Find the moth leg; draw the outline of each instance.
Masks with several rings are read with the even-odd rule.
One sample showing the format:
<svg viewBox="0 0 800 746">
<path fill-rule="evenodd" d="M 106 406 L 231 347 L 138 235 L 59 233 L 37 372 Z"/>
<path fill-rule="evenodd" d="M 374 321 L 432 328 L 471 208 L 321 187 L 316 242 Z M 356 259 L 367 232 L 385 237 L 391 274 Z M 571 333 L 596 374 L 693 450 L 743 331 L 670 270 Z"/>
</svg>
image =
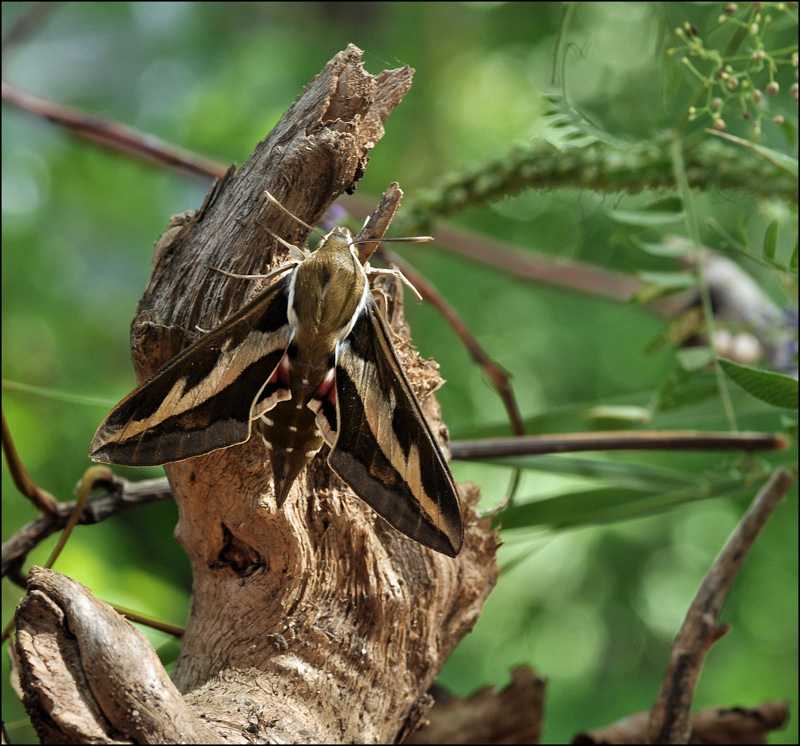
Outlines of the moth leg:
<svg viewBox="0 0 800 746">
<path fill-rule="evenodd" d="M 392 328 L 388 321 L 389 317 L 388 310 L 388 304 L 389 300 L 388 295 L 384 289 L 380 287 L 373 287 L 371 291 L 376 307 L 377 312 L 387 321 L 387 327 L 393 338 L 396 344 L 403 344 L 406 340 Z"/>
<path fill-rule="evenodd" d="M 364 268 L 366 273 L 369 275 L 391 275 L 403 282 L 415 295 L 419 301 L 424 301 L 421 295 L 414 285 L 410 282 L 400 270 L 396 268 L 387 269 L 381 268 L 373 268 L 367 263 Z"/>
<path fill-rule="evenodd" d="M 378 308 L 381 314 L 384 318 L 388 318 L 388 296 L 385 290 L 380 287 L 371 287 L 370 290 Z"/>
<path fill-rule="evenodd" d="M 293 266 L 297 263 L 304 261 L 311 254 L 305 250 L 290 243 L 265 226 L 261 227 L 284 247 L 288 250 L 292 258 L 296 260 Z"/>
<path fill-rule="evenodd" d="M 229 271 L 209 265 L 205 265 L 208 269 L 236 279 L 262 279 L 264 280 L 279 276 L 296 267 L 300 261 L 294 261 L 280 267 L 266 274 L 252 275 L 248 275 L 233 273 Z M 286 244 L 295 249 L 291 244 Z"/>
</svg>

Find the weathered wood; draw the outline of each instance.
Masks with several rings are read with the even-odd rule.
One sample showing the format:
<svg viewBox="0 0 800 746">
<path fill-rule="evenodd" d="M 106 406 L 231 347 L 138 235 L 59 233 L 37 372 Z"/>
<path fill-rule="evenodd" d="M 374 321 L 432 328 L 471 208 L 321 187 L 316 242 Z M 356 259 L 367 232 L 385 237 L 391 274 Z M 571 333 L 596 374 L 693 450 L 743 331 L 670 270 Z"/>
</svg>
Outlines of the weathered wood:
<svg viewBox="0 0 800 746">
<path fill-rule="evenodd" d="M 29 591 L 16 613 L 17 632 L 15 650 L 26 707 L 33 714 L 32 721 L 43 743 L 216 743 L 220 740 L 185 703 L 144 635 L 106 604 L 95 599 L 87 588 L 62 574 L 33 566 L 29 578 Z"/>
<path fill-rule="evenodd" d="M 472 628 L 497 577 L 496 536 L 471 510 L 479 496 L 476 486 L 461 485 L 466 524 L 464 547 L 455 560 L 425 549 L 391 528 L 332 475 L 321 453 L 298 480 L 282 510 L 276 508 L 263 442 L 256 436 L 246 443 L 166 467 L 180 515 L 175 534 L 190 558 L 194 574 L 191 612 L 173 679 L 190 711 L 198 714 L 218 738 L 238 742 L 390 742 L 410 734 L 433 700 L 425 694 L 456 643 Z M 218 267 L 241 274 L 261 273 L 285 261 L 284 252 L 264 227 L 301 246 L 306 231 L 263 198 L 267 188 L 290 210 L 312 224 L 338 195 L 353 189 L 366 168 L 368 153 L 383 135 L 383 122 L 409 88 L 413 71 L 406 67 L 371 76 L 361 68 L 361 51 L 352 46 L 336 56 L 305 90 L 241 169 L 220 182 L 197 213 L 177 216 L 155 248 L 151 279 L 132 326 L 133 357 L 139 380 L 146 378 L 204 329 L 212 328 L 259 290 L 259 282 L 237 280 L 207 268 Z M 432 393 L 441 383 L 435 364 L 421 360 L 408 343 L 399 353 L 434 430 L 447 440 Z M 402 302 L 398 297 L 389 303 L 393 328 L 402 329 Z M 113 693 L 125 707 L 127 694 L 120 688 Z M 142 738 L 123 728 L 115 737 Z"/>
</svg>

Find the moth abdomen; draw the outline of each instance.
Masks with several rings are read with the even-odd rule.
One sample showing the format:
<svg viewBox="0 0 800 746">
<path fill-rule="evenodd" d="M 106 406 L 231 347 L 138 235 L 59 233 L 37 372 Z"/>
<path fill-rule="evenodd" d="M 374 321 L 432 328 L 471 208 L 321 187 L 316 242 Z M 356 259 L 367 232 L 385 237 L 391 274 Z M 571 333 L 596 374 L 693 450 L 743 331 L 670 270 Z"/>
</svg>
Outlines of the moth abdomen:
<svg viewBox="0 0 800 746">
<path fill-rule="evenodd" d="M 325 362 L 329 358 L 324 348 L 309 351 L 292 344 L 287 350 L 285 361 L 286 384 L 291 396 L 263 414 L 260 419 L 260 430 L 268 452 L 278 507 L 282 505 L 298 475 L 323 445 L 323 438 L 317 426 L 315 413 L 308 405 L 315 397 L 319 389 L 324 386 L 329 370 Z"/>
<path fill-rule="evenodd" d="M 303 403 L 299 408 L 297 399 L 291 399 L 280 403 L 259 418 L 261 436 L 267 449 L 268 458 L 273 475 L 273 480 L 277 504 L 280 508 L 286 499 L 293 484 L 299 474 L 320 449 L 324 441 L 316 425 L 313 412 Z"/>
</svg>

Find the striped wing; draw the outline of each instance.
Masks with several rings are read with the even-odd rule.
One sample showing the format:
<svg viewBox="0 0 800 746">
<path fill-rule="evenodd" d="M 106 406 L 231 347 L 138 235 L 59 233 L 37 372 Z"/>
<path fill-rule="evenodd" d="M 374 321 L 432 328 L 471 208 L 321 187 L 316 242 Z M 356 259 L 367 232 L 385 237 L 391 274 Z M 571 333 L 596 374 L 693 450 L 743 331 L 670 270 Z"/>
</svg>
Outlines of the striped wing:
<svg viewBox="0 0 800 746">
<path fill-rule="evenodd" d="M 158 465 L 188 458 L 246 441 L 250 436 L 251 420 L 289 396 L 275 373 L 292 336 L 287 317 L 290 274 L 275 283 L 236 314 L 175 357 L 115 407 L 101 424 L 91 444 L 90 456 L 93 460 L 135 466 Z"/>
<path fill-rule="evenodd" d="M 330 412 L 321 428 L 333 439 L 329 465 L 364 500 L 393 526 L 413 539 L 444 554 L 455 557 L 462 545 L 462 521 L 456 487 L 442 453 L 392 347 L 387 326 L 370 298 L 357 320 L 350 335 L 341 343 L 336 365 L 336 416 L 334 422 Z"/>
</svg>

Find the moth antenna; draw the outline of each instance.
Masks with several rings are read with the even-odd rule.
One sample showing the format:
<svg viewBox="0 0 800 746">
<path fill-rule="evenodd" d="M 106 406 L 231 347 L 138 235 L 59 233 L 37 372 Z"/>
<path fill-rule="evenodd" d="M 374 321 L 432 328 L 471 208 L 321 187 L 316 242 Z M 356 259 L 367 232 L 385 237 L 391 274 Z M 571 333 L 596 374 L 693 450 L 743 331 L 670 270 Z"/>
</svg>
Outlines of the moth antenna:
<svg viewBox="0 0 800 746">
<path fill-rule="evenodd" d="M 432 241 L 434 237 L 426 236 L 419 236 L 415 237 L 383 238 L 356 238 L 351 241 L 350 245 L 362 244 L 369 247 L 358 250 L 358 256 L 359 260 L 363 266 L 367 265 L 370 258 L 377 250 L 379 244 L 383 242 L 425 242 Z"/>
<path fill-rule="evenodd" d="M 324 235 L 314 227 L 308 224 L 292 213 L 277 200 L 269 191 L 265 190 L 264 194 L 269 201 L 300 224 L 310 230 L 316 233 L 320 236 L 324 238 Z"/>
<path fill-rule="evenodd" d="M 400 270 L 395 268 L 389 269 L 377 268 L 373 268 L 367 263 L 365 270 L 366 274 L 379 275 L 391 275 L 403 282 L 414 294 L 421 303 L 424 299 L 416 288 L 405 276 Z"/>
<path fill-rule="evenodd" d="M 412 237 L 402 237 L 373 239 L 359 239 L 357 238 L 352 241 L 352 244 L 376 244 L 389 242 L 402 243 L 400 242 L 411 243 L 419 243 L 432 241 L 435 239 L 431 236 L 416 236 Z"/>
<path fill-rule="evenodd" d="M 391 242 L 428 242 L 434 240 L 434 238 L 430 236 L 418 236 L 414 237 L 385 238 L 381 239 L 367 239 L 355 240 L 354 243 L 368 243 Z M 372 219 L 372 216 L 368 216 L 365 220 L 361 230 L 365 229 Z"/>
<path fill-rule="evenodd" d="M 285 248 L 289 251 L 290 255 L 299 262 L 301 262 L 309 256 L 303 249 L 292 244 L 287 241 L 268 228 L 262 226 L 267 232 Z"/>
<path fill-rule="evenodd" d="M 381 242 L 392 242 L 401 243 L 399 242 L 416 243 L 429 242 L 434 240 L 434 237 L 430 236 L 413 236 L 411 237 L 405 237 L 385 238 L 381 239 Z"/>
</svg>

